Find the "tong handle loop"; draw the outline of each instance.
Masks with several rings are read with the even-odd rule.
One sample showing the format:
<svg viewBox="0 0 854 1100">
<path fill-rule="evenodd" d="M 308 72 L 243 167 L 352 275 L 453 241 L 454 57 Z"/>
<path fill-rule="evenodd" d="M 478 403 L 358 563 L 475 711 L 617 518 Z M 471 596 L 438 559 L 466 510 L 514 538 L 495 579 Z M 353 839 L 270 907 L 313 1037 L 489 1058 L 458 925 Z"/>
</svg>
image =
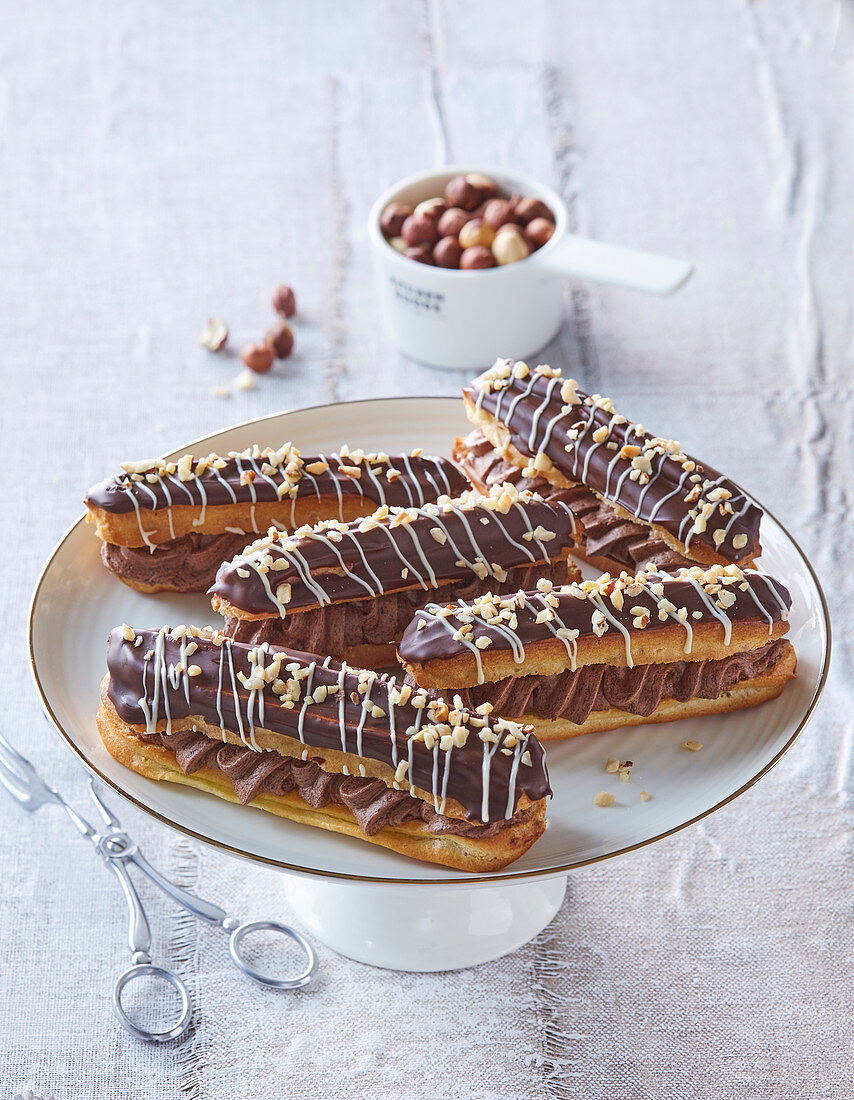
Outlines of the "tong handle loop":
<svg viewBox="0 0 854 1100">
<path fill-rule="evenodd" d="M 179 1037 L 186 1031 L 191 1019 L 192 1011 L 189 994 L 185 984 L 178 975 L 162 967 L 156 966 L 146 960 L 135 964 L 118 976 L 113 989 L 112 1003 L 114 1012 L 123 1027 L 134 1036 L 142 1040 L 152 1042 L 166 1042 Z M 143 977 L 148 977 L 169 985 L 176 991 L 180 999 L 180 1008 L 179 1015 L 175 1023 L 161 1031 L 155 1031 L 144 1027 L 134 1021 L 124 1008 L 122 1001 L 122 995 L 127 986 Z"/>
<path fill-rule="evenodd" d="M 280 989 L 295 989 L 304 987 L 311 982 L 318 965 L 316 955 L 310 944 L 294 929 L 279 922 L 267 920 L 258 920 L 240 924 L 231 931 L 229 942 L 229 950 L 234 963 L 253 980 L 265 986 Z M 306 966 L 303 971 L 291 977 L 277 977 L 266 974 L 256 969 L 244 956 L 243 942 L 245 937 L 257 931 L 272 931 L 289 938 L 299 945 L 306 958 Z"/>
</svg>

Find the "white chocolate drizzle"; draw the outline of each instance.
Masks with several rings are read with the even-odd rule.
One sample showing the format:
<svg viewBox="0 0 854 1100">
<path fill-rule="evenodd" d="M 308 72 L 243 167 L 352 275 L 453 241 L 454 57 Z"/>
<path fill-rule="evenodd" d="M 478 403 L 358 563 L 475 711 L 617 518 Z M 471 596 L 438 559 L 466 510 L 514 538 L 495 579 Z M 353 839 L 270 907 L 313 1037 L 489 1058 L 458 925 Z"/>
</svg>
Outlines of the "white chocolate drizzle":
<svg viewBox="0 0 854 1100">
<path fill-rule="evenodd" d="M 305 459 L 289 441 L 277 450 L 256 445 L 239 452 L 233 450 L 224 456 L 213 453 L 198 459 L 188 453 L 178 460 L 151 460 L 123 463 L 123 474 L 113 481 L 132 503 L 143 543 L 153 552 L 152 531 L 145 531 L 140 514 L 140 504 L 147 511 L 157 511 L 164 507 L 151 486 L 158 485 L 162 491 L 171 539 L 176 537 L 173 519 L 174 498 L 169 483 L 182 489 L 190 506 L 198 507 L 200 513 L 192 519 L 193 529 L 204 526 L 208 504 L 205 476 L 215 480 L 225 489 L 233 504 L 238 503 L 238 491 L 245 491 L 249 498 L 251 531 L 259 534 L 256 507 L 259 502 L 255 483 L 264 480 L 271 488 L 274 501 L 290 497 L 290 528 L 295 526 L 295 507 L 302 483 L 310 484 L 319 502 L 323 499 L 319 479 L 305 466 L 323 465 L 337 496 L 339 521 L 344 517 L 344 494 L 341 486 L 348 484 L 355 488 L 361 501 L 369 501 L 374 507 L 388 504 L 389 476 L 400 483 L 410 506 L 421 506 L 428 500 L 453 491 L 447 470 L 453 467 L 464 479 L 464 474 L 452 460 L 421 454 L 420 450 L 392 458 L 383 453 L 368 453 L 342 446 L 339 452 Z M 239 490 L 221 473 L 232 462 L 239 478 Z M 404 466 L 403 472 L 394 468 L 398 460 Z M 363 488 L 362 476 L 371 489 Z M 417 457 L 417 470 L 412 464 Z"/>
<path fill-rule="evenodd" d="M 147 735 L 158 733 L 157 725 L 165 719 L 165 734 L 173 733 L 168 688 L 183 692 L 189 710 L 200 669 L 189 661 L 200 648 L 218 647 L 216 705 L 223 742 L 227 740 L 222 698 L 224 681 L 230 694 L 236 733 L 245 747 L 262 753 L 255 734 L 265 728 L 265 707 L 272 701 L 283 708 L 296 710 L 296 734 L 306 746 L 305 718 L 311 707 L 325 705 L 324 720 L 337 720 L 342 752 L 363 756 L 363 732 L 366 718 L 381 719 L 388 727 L 390 766 L 396 769 L 394 789 L 408 789 L 412 797 L 419 797 L 412 782 L 416 747 L 420 742 L 431 755 L 429 792 L 437 813 L 445 813 L 450 779 L 455 763 L 454 749 L 463 748 L 471 737 L 483 742 L 481 766 L 481 822 L 488 823 L 493 761 L 498 750 L 513 758 L 508 769 L 508 790 L 504 818 L 512 817 L 516 808 L 519 767 L 531 764 L 532 728 L 491 716 L 488 704 L 474 712 L 466 710 L 457 696 L 452 704 L 377 673 L 342 665 L 336 672 L 329 657 L 320 665 L 314 660 L 306 665 L 290 658 L 286 650 L 273 650 L 266 642 L 254 647 L 243 646 L 215 631 L 184 626 L 160 629 L 142 662 L 142 690 L 138 700 Z M 357 677 L 361 713 L 356 727 L 346 720 L 348 678 Z M 399 727 L 399 707 L 414 707 L 417 719 L 404 731 Z M 179 660 L 169 668 L 166 661 L 166 640 L 180 641 Z M 234 646 L 244 653 L 250 672 L 235 671 Z M 386 711 L 377 706 L 371 693 L 377 683 L 383 686 Z M 138 638 L 128 627 L 121 643 L 134 646 Z M 315 687 L 317 670 L 321 667 L 331 674 Z M 398 736 L 407 742 L 404 756 L 399 753 Z M 188 655 L 188 640 L 194 643 Z M 210 689 L 213 683 L 199 685 Z"/>
<path fill-rule="evenodd" d="M 415 663 L 429 663 L 429 644 L 420 631 L 429 625 L 448 633 L 457 645 L 475 657 L 477 685 L 486 681 L 482 656 L 498 638 L 506 641 L 516 665 L 524 664 L 526 653 L 518 616 L 526 611 L 524 626 L 529 645 L 553 637 L 561 639 L 567 651 L 569 669 L 576 672 L 579 628 L 568 628 L 562 614 L 578 623 L 579 610 L 586 605 L 593 607 L 589 619 L 584 611 L 584 635 L 603 636 L 612 626 L 624 636 L 627 668 L 635 667 L 632 642 L 656 616 L 660 623 L 671 619 L 685 630 L 684 654 L 691 655 L 696 625 L 714 620 L 721 624 L 723 646 L 732 646 L 733 620 L 726 610 L 750 600 L 769 624 L 769 635 L 773 633 L 775 621 L 788 621 L 789 609 L 771 579 L 755 570 L 742 571 L 738 567 L 716 565 L 705 571 L 699 567 L 682 568 L 674 574 L 648 571 L 633 575 L 625 573 L 614 579 L 607 573 L 595 581 L 557 586 L 544 579 L 538 582 L 538 591 L 503 597 L 489 592 L 471 601 L 445 605 L 433 603 L 418 611 L 400 646 L 402 660 L 408 662 L 407 638 L 413 639 Z M 677 607 L 669 597 L 676 598 L 677 584 L 687 584 L 700 596 L 701 610 Z M 642 595 L 648 598 L 653 606 L 631 606 Z"/>
<path fill-rule="evenodd" d="M 572 515 L 566 507 L 549 505 L 536 493 L 520 492 L 509 484 L 494 486 L 487 496 L 471 490 L 458 498 L 440 497 L 437 502 L 406 510 L 383 506 L 370 516 L 346 524 L 329 520 L 296 529 L 291 535 L 274 528 L 231 560 L 222 570 L 213 589 L 239 607 L 240 576 L 245 579 L 253 572 L 260 578 L 266 598 L 282 619 L 289 613 L 292 596 L 290 584 L 283 584 L 282 561 L 290 581 L 298 579 L 321 608 L 336 598 L 324 583 L 325 577 L 338 578 L 343 574 L 368 596 L 375 597 L 417 584 L 424 590 L 439 588 L 441 581 L 429 559 L 437 542 L 447 546 L 457 569 L 473 572 L 481 581 L 491 576 L 503 584 L 507 574 L 501 563 L 510 567 L 528 562 L 549 564 L 564 555 L 566 540 L 556 521 Z M 364 533 L 381 529 L 403 568 L 384 581 L 373 568 L 362 544 Z M 312 568 L 309 549 L 314 543 L 324 546 L 337 563 L 337 568 Z M 553 531 L 531 523 L 530 504 L 540 506 L 535 514 L 559 529 Z M 514 538 L 507 526 L 511 516 L 524 529 L 521 540 Z M 411 552 L 393 536 L 398 527 L 411 543 Z M 480 529 L 485 522 L 493 546 L 488 550 Z M 339 549 L 345 542 L 356 551 L 348 556 Z M 451 516 L 459 523 L 456 535 L 447 522 Z M 365 575 L 355 571 L 360 562 Z M 305 600 L 294 605 L 305 606 Z"/>
<path fill-rule="evenodd" d="M 523 473 L 527 476 L 539 476 L 556 467 L 571 482 L 585 484 L 605 498 L 622 506 L 644 524 L 652 524 L 667 503 L 679 496 L 681 517 L 671 535 L 688 551 L 693 540 L 699 538 L 729 559 L 742 558 L 755 551 L 756 525 L 748 524 L 734 532 L 732 527 L 755 505 L 723 475 L 704 479 L 701 465 L 684 453 L 678 441 L 655 437 L 616 412 L 611 400 L 598 394 L 588 395 L 579 392 L 575 380 L 563 378 L 560 370 L 542 365 L 530 371 L 526 364 L 501 359 L 475 381 L 475 410 L 480 414 L 487 393 L 495 400 L 493 418 L 513 435 L 513 417 L 521 401 L 532 401 L 526 443 L 530 457 Z M 591 458 L 604 446 L 615 451 L 605 468 L 603 484 L 589 485 Z M 555 463 L 547 454 L 555 427 L 564 421 L 568 441 Z M 557 401 L 553 393 L 559 385 L 563 405 L 540 432 L 542 414 Z M 640 491 L 634 501 L 622 494 L 626 479 L 636 482 Z M 644 500 L 653 488 L 655 501 L 644 515 Z M 596 427 L 598 413 L 608 414 L 610 419 Z M 545 379 L 541 397 L 535 397 L 536 386 Z M 612 489 L 612 474 L 621 466 L 621 471 Z M 505 410 L 505 398 L 513 395 Z M 525 437 L 521 426 L 516 435 Z"/>
</svg>

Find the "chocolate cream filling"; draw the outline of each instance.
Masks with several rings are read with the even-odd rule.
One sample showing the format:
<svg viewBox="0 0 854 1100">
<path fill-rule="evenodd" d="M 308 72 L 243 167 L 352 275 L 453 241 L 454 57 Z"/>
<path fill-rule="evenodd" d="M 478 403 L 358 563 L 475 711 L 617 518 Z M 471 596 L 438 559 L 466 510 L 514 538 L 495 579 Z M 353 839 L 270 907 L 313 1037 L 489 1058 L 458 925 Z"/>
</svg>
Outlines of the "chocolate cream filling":
<svg viewBox="0 0 854 1100">
<path fill-rule="evenodd" d="M 430 804 L 405 792 L 391 789 L 380 779 L 358 777 L 325 772 L 315 760 L 304 761 L 283 756 L 273 750 L 259 751 L 213 740 L 201 733 L 185 730 L 169 734 L 135 734 L 142 741 L 162 746 L 175 754 L 176 761 L 182 772 L 188 775 L 205 768 L 216 769 L 228 778 L 239 801 L 245 805 L 261 794 L 285 795 L 294 791 L 309 806 L 318 810 L 330 805 L 339 805 L 348 809 L 366 836 L 372 837 L 384 828 L 398 826 L 410 821 L 423 822 L 432 835 L 456 835 L 468 838 L 487 839 L 520 820 L 520 815 L 486 824 L 478 824 L 440 814 Z"/>
<path fill-rule="evenodd" d="M 392 643 L 400 638 L 417 610 L 434 601 L 472 600 L 487 592 L 510 594 L 522 589 L 534 588 L 538 579 L 546 578 L 559 585 L 566 582 L 567 561 L 559 561 L 509 569 L 503 585 L 491 578 L 483 580 L 475 577 L 466 582 L 447 585 L 425 591 L 419 587 L 366 599 L 328 604 L 322 607 L 292 613 L 285 617 L 256 620 L 226 617 L 224 633 L 238 642 L 256 645 L 265 642 L 314 653 L 337 654 L 356 646 Z"/>
<path fill-rule="evenodd" d="M 537 493 L 550 502 L 563 502 L 569 509 L 582 535 L 579 551 L 590 558 L 606 558 L 623 569 L 634 573 L 652 563 L 669 571 L 695 564 L 661 540 L 650 536 L 648 528 L 619 517 L 611 504 L 601 501 L 590 489 L 580 485 L 569 489 L 557 487 L 540 477 L 526 477 L 520 468 L 505 460 L 477 428 L 465 438 L 455 450 L 455 458 L 477 483 L 489 490 L 493 485 L 510 482 L 520 491 L 526 490 Z"/>
<path fill-rule="evenodd" d="M 111 572 L 125 581 L 147 585 L 162 586 L 182 593 L 203 592 L 213 583 L 220 565 L 240 553 L 251 539 L 253 535 L 211 534 L 192 532 L 185 536 L 159 544 L 152 551 L 147 547 L 127 547 L 105 542 L 101 546 L 102 561 Z"/>
<path fill-rule="evenodd" d="M 716 699 L 740 683 L 766 673 L 780 661 L 789 648 L 788 640 L 780 639 L 754 650 L 737 653 L 718 660 L 684 661 L 662 664 L 639 665 L 632 668 L 595 664 L 549 676 L 510 677 L 494 682 L 454 691 L 464 707 L 473 708 L 485 702 L 492 704 L 496 713 L 517 721 L 523 714 L 545 719 L 564 719 L 581 726 L 593 712 L 615 708 L 645 717 L 652 715 L 665 698 L 685 702 L 695 698 Z"/>
</svg>

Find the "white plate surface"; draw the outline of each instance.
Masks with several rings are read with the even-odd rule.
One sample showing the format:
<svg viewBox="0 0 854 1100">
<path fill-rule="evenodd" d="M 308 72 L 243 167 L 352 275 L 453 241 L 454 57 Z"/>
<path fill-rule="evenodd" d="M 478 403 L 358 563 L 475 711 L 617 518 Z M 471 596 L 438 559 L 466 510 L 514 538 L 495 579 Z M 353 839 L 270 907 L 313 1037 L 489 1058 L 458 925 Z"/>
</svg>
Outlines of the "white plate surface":
<svg viewBox="0 0 854 1100">
<path fill-rule="evenodd" d="M 823 597 L 809 562 L 781 526 L 767 514 L 762 527 L 762 568 L 784 580 L 794 600 L 790 637 L 799 655 L 798 675 L 777 700 L 757 708 L 726 716 L 695 719 L 588 736 L 546 747 L 554 798 L 549 804 L 547 832 L 523 858 L 490 880 L 552 874 L 646 844 L 705 815 L 751 785 L 779 758 L 806 722 L 822 688 L 829 650 L 829 627 Z M 148 781 L 116 763 L 103 748 L 95 724 L 99 685 L 105 670 L 105 642 L 112 627 L 125 621 L 138 628 L 187 623 L 219 625 L 205 596 L 142 595 L 116 581 L 100 564 L 98 539 L 82 519 L 66 534 L 50 558 L 34 593 L 30 624 L 30 648 L 34 675 L 49 717 L 87 767 L 127 797 L 172 826 L 235 853 L 304 873 L 378 880 L 431 883 L 473 880 L 469 876 L 416 862 L 362 842 L 282 820 L 262 811 L 241 807 L 177 785 Z M 348 403 L 283 413 L 224 430 L 192 444 L 197 452 L 237 450 L 255 443 L 277 447 L 290 439 L 305 453 L 334 449 L 344 441 L 367 450 L 406 451 L 422 445 L 427 453 L 449 454 L 453 438 L 468 428 L 459 400 L 440 398 L 409 398 Z M 608 756 L 634 761 L 631 780 L 625 783 L 602 770 Z M 611 808 L 595 807 L 592 797 L 602 789 L 614 792 L 618 802 Z M 704 748 L 698 754 L 680 749 L 686 738 L 700 741 Z M 650 793 L 649 802 L 640 801 L 641 789 Z"/>
</svg>

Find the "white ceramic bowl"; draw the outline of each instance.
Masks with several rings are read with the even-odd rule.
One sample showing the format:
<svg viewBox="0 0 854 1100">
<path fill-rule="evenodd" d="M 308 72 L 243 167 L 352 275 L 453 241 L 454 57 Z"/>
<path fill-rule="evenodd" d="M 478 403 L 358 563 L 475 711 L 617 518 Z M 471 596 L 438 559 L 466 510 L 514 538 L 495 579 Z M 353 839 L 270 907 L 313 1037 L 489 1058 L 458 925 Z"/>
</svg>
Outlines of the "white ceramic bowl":
<svg viewBox="0 0 854 1100">
<path fill-rule="evenodd" d="M 693 268 L 685 262 L 581 238 L 569 232 L 566 205 L 555 191 L 529 176 L 492 167 L 452 166 L 437 172 L 408 177 L 382 192 L 371 210 L 368 222 L 381 314 L 388 337 L 407 357 L 436 366 L 474 370 L 488 366 L 498 357 L 527 358 L 553 339 L 563 321 L 563 278 L 572 275 L 657 294 L 669 294 L 686 282 Z M 439 268 L 411 260 L 395 250 L 383 236 L 379 223 L 381 212 L 390 202 L 401 201 L 412 205 L 442 194 L 450 177 L 477 171 L 492 177 L 506 194 L 516 193 L 541 199 L 554 212 L 555 232 L 549 242 L 524 260 L 490 269 L 470 271 Z"/>
</svg>

